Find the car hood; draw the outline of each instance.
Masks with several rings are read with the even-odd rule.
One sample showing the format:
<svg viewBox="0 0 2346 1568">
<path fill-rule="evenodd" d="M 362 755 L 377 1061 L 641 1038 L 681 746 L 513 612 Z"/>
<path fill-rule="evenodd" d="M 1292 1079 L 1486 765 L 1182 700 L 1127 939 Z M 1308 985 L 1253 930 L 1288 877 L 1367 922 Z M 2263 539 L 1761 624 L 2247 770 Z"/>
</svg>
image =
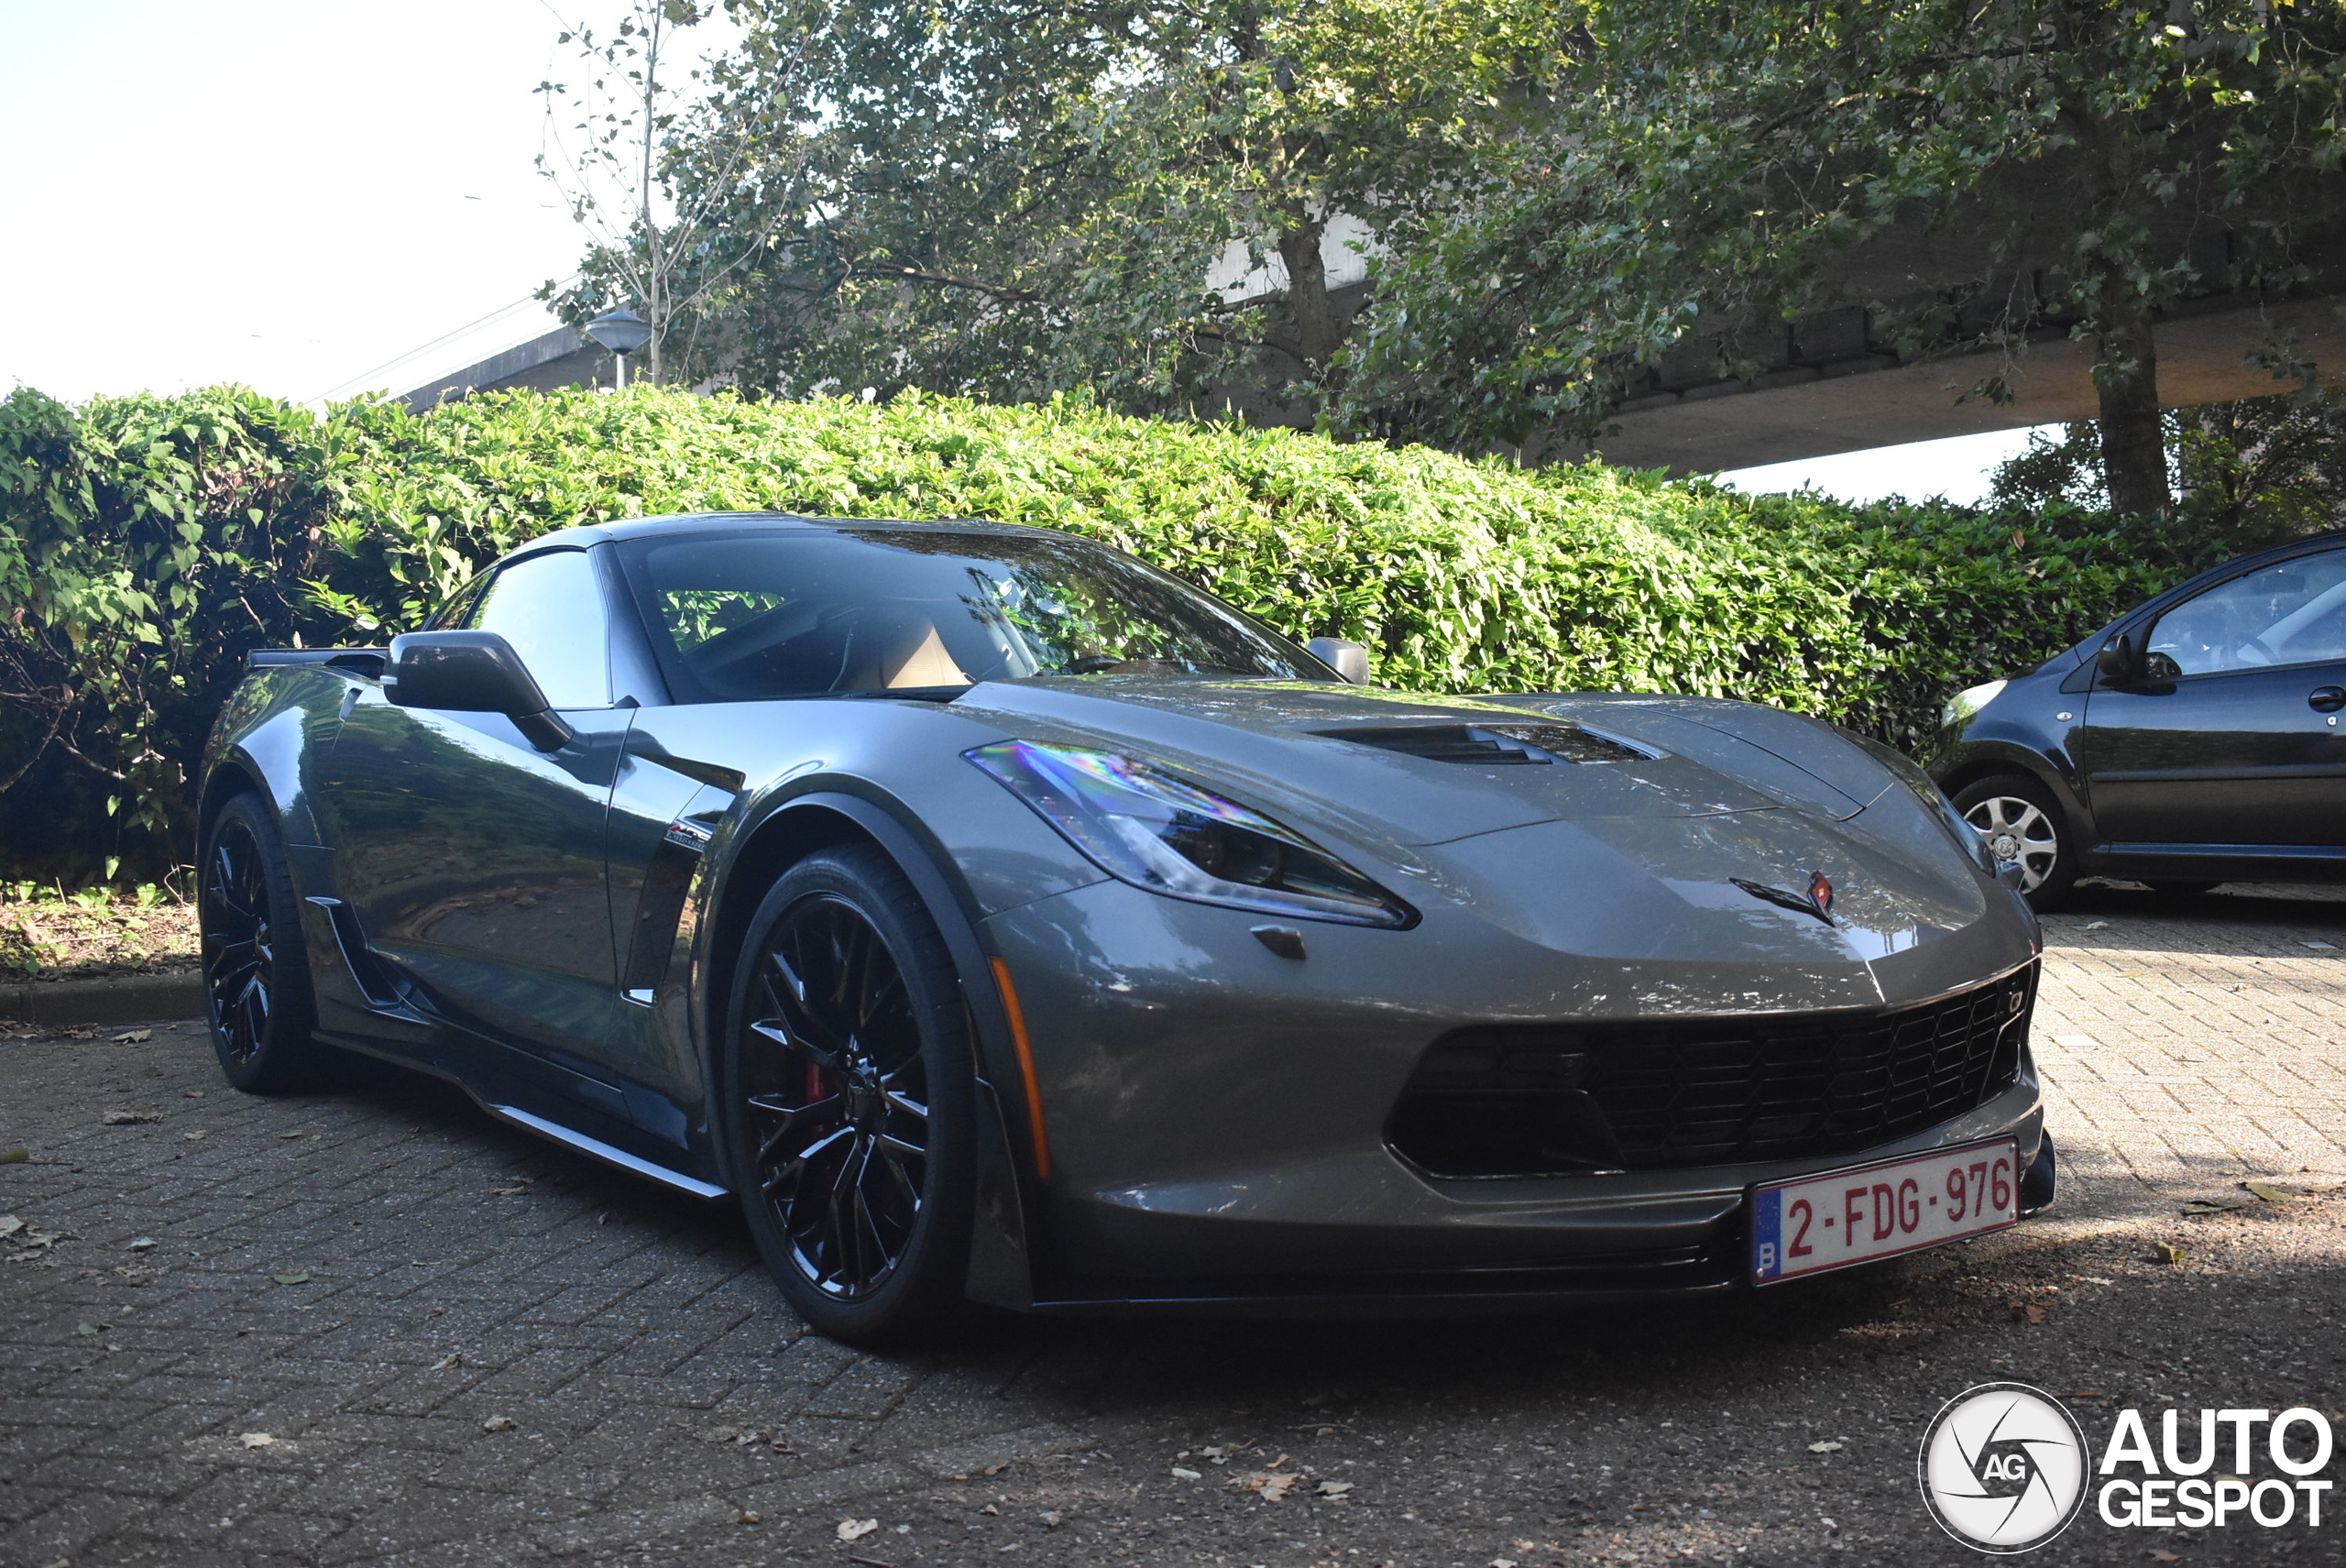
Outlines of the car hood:
<svg viewBox="0 0 2346 1568">
<path fill-rule="evenodd" d="M 1375 821 L 1378 837 L 1420 846 L 1544 821 L 1603 818 L 1701 817 L 1781 806 L 1836 822 L 1854 817 L 1898 782 L 1887 767 L 1826 724 L 1753 705 L 1694 698 L 1589 694 L 1436 697 L 1331 685 L 1095 677 L 980 684 L 952 706 L 972 717 L 989 716 L 1027 738 L 1133 748 L 1200 778 L 1310 803 L 1309 815 Z M 1472 755 L 1478 734 L 1520 750 L 1484 759 Z"/>
<path fill-rule="evenodd" d="M 1025 739 L 1122 750 L 1145 755 L 1321 839 L 1413 900 L 1443 899 L 1543 948 L 1619 961 L 1622 1001 L 1667 1011 L 1694 996 L 1735 995 L 1744 1006 L 1858 1004 L 1894 990 L 1933 989 L 1929 976 L 2025 958 L 2024 921 L 1986 919 L 2000 894 L 1891 762 L 1827 724 L 1751 705 L 1697 698 L 1580 694 L 1431 698 L 1356 687 L 1125 678 L 1004 682 L 975 687 L 954 706 Z M 1548 762 L 1458 761 L 1391 747 L 1395 740 L 1541 732 L 1552 725 Z M 1820 872 L 1836 887 L 1831 919 L 1794 905 Z M 1671 954 L 1707 954 L 1700 984 L 1681 976 Z M 1571 749 L 1603 760 L 1562 760 Z"/>
</svg>

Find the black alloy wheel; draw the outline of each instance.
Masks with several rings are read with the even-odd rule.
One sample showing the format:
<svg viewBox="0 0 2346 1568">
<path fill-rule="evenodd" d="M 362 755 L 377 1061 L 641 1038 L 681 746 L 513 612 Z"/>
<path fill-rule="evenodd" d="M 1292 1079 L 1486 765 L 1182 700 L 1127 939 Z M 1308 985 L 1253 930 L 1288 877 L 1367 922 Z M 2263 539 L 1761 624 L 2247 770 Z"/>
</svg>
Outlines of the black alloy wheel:
<svg viewBox="0 0 2346 1568">
<path fill-rule="evenodd" d="M 236 1088 L 270 1094 L 303 1087 L 314 1079 L 323 1058 L 312 1039 L 314 1005 L 293 890 L 279 835 L 267 806 L 249 794 L 233 797 L 214 817 L 205 841 L 198 900 L 203 970 L 214 1043 L 224 1070 Z"/>
<path fill-rule="evenodd" d="M 953 969 L 926 911 L 897 869 L 874 850 L 854 848 L 826 851 L 798 864 L 777 883 L 751 923 L 736 978 L 730 1069 L 731 1148 L 736 1182 L 762 1254 L 795 1306 L 822 1332 L 871 1343 L 915 1338 L 939 1326 L 960 1299 L 972 1205 L 970 1108 L 974 1096 L 970 1041 Z"/>
<path fill-rule="evenodd" d="M 214 839 L 203 887 L 201 919 L 209 1009 L 223 1056 L 242 1064 L 259 1055 L 267 1034 L 274 987 L 275 960 L 270 938 L 267 893 L 258 845 L 248 825 L 239 818 L 223 824 Z"/>
</svg>

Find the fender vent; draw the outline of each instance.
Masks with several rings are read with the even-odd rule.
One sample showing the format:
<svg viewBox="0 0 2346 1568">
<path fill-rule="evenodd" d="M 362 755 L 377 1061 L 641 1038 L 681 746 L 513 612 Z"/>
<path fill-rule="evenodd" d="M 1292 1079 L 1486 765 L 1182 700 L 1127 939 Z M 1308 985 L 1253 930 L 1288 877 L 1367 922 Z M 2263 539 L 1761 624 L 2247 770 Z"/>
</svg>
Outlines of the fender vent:
<svg viewBox="0 0 2346 1568">
<path fill-rule="evenodd" d="M 1317 731 L 1321 735 L 1436 762 L 1485 765 L 1509 765 L 1610 762 L 1650 759 L 1657 754 L 1630 743 L 1570 724 L 1526 722 L 1486 725 L 1425 725 L 1352 728 Z"/>
</svg>

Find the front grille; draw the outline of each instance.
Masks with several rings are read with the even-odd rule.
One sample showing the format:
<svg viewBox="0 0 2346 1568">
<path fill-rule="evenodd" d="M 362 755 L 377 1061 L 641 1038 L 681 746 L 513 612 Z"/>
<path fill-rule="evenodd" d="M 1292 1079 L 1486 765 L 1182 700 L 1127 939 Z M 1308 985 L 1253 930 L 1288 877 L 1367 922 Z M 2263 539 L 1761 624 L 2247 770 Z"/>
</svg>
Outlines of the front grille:
<svg viewBox="0 0 2346 1568">
<path fill-rule="evenodd" d="M 1388 1122 L 1387 1139 L 1395 1151 L 1438 1177 L 1487 1177 L 1691 1167 L 1857 1153 L 1934 1125 L 1980 1105 L 2014 1080 L 2035 992 L 2035 964 L 1942 1002 L 1880 1014 L 1837 1013 L 1557 1025 L 1468 1026 L 1442 1037 L 1424 1056 Z"/>
<path fill-rule="evenodd" d="M 1644 759 L 1653 755 L 1628 743 L 1567 723 L 1505 722 L 1486 725 L 1420 725 L 1349 728 L 1319 731 L 1322 735 L 1431 761 L 1456 763 L 1510 765 L 1606 762 Z"/>
</svg>

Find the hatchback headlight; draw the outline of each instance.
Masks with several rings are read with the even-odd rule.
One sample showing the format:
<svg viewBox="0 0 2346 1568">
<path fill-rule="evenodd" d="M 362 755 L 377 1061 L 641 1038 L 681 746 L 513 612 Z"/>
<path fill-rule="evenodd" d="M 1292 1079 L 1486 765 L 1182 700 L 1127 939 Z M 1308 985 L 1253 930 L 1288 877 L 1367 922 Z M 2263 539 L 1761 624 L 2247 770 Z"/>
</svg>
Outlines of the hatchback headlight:
<svg viewBox="0 0 2346 1568">
<path fill-rule="evenodd" d="M 2009 685 L 2007 680 L 2000 679 L 1966 688 L 1943 705 L 1942 722 L 1944 728 L 1952 728 L 1969 719 L 1994 699 Z"/>
<path fill-rule="evenodd" d="M 1321 921 L 1386 927 L 1411 926 L 1417 914 L 1398 898 L 1289 828 L 1248 808 L 1133 758 L 1103 751 L 1014 740 L 975 748 L 963 755 L 1009 788 L 1104 872 L 1148 891 L 1188 900 Z"/>
</svg>

